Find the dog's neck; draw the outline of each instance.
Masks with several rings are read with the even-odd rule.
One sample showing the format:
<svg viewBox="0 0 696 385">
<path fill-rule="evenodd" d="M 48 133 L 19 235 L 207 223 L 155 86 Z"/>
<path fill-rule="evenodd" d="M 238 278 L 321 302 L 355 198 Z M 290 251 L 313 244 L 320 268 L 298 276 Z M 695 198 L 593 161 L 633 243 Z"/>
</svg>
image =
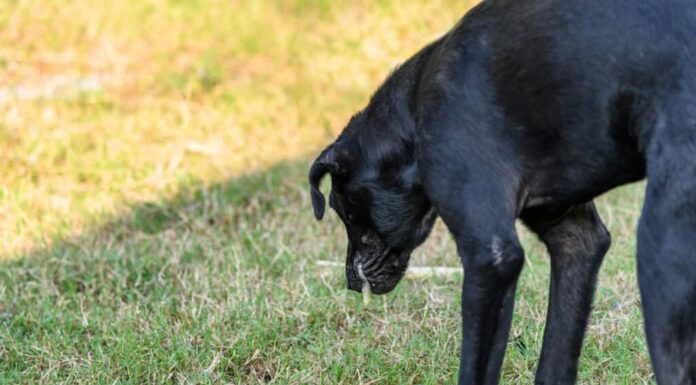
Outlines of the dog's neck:
<svg viewBox="0 0 696 385">
<path fill-rule="evenodd" d="M 366 108 L 355 116 L 342 136 L 347 136 L 351 139 L 357 141 L 365 156 L 375 161 L 391 163 L 405 167 L 411 167 L 416 166 L 416 147 L 417 133 L 416 116 L 418 88 L 423 69 L 431 56 L 443 39 L 439 39 L 427 46 L 394 70 L 372 97 Z M 398 159 L 389 159 L 393 157 Z"/>
</svg>

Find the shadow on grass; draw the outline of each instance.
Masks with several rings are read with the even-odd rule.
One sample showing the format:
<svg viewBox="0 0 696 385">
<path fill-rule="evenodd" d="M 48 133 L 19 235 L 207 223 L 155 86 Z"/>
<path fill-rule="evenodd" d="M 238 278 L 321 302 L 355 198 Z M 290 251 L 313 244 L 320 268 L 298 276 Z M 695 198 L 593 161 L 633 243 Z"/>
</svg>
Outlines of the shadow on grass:
<svg viewBox="0 0 696 385">
<path fill-rule="evenodd" d="M 267 358 L 279 338 L 286 338 L 280 322 L 271 312 L 292 302 L 297 291 L 287 294 L 279 282 L 290 282 L 298 270 L 297 263 L 308 238 L 314 237 L 305 176 L 309 162 L 296 160 L 281 163 L 262 171 L 209 186 L 182 186 L 180 193 L 168 200 L 130 206 L 127 214 L 114 217 L 80 236 L 59 240 L 48 248 L 38 249 L 14 259 L 0 263 L 0 383 L 83 382 L 91 383 L 121 381 L 132 383 L 247 381 L 267 382 L 276 377 L 281 363 Z M 275 296 L 276 305 L 263 305 L 264 296 Z M 326 317 L 319 317 L 317 325 L 322 324 Z"/>
</svg>

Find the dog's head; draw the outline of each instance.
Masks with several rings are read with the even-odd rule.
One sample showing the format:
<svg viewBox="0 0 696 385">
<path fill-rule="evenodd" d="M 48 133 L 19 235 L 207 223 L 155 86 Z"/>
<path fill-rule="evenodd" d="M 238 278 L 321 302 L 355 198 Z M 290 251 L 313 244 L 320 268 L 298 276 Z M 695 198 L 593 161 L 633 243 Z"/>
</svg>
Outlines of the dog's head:
<svg viewBox="0 0 696 385">
<path fill-rule="evenodd" d="M 422 189 L 419 176 L 414 145 L 402 141 L 398 138 L 381 135 L 370 135 L 373 131 L 352 126 L 361 124 L 359 119 L 353 119 L 339 139 L 323 151 L 313 164 L 309 176 L 312 202 L 316 219 L 322 219 L 325 208 L 325 199 L 319 188 L 321 180 L 326 174 L 330 174 L 332 182 L 329 203 L 345 225 L 348 238 L 348 246 L 346 262 L 346 275 L 349 289 L 361 291 L 363 283 L 362 277 L 368 282 L 373 293 L 382 294 L 391 291 L 405 274 L 411 252 L 426 239 L 437 217 Z"/>
</svg>

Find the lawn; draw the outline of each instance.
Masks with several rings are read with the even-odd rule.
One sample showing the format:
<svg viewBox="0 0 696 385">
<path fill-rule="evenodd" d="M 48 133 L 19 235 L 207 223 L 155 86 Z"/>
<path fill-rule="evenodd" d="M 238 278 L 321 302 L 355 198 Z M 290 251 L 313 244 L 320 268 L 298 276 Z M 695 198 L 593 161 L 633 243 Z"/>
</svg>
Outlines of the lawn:
<svg viewBox="0 0 696 385">
<path fill-rule="evenodd" d="M 395 291 L 364 306 L 360 295 L 346 290 L 342 271 L 317 267 L 317 260 L 343 261 L 345 249 L 344 231 L 333 213 L 322 222 L 313 221 L 305 175 L 312 156 L 331 140 L 394 66 L 452 26 L 475 1 L 199 0 L 122 0 L 104 3 L 86 0 L 0 1 L 0 384 L 32 383 L 137 384 L 148 383 L 259 384 L 430 384 L 454 382 L 458 363 L 460 277 L 403 281 Z M 642 198 L 643 184 L 621 188 L 599 199 L 599 208 L 615 239 L 604 264 L 580 368 L 580 384 L 636 384 L 653 382 L 642 330 L 639 299 L 635 279 L 634 234 Z M 549 266 L 547 254 L 533 236 L 519 228 L 528 259 L 520 283 L 509 348 L 503 371 L 503 384 L 532 384 L 543 331 Z M 459 266 L 458 258 L 445 228 L 439 223 L 431 239 L 413 255 L 413 265 Z"/>
</svg>

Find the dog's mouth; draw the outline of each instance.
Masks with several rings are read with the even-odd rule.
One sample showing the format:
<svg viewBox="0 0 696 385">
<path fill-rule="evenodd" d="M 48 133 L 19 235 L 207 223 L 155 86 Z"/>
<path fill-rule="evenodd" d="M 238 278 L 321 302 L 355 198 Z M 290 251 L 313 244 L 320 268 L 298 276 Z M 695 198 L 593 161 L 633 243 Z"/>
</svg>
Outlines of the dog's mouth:
<svg viewBox="0 0 696 385">
<path fill-rule="evenodd" d="M 349 289 L 358 292 L 362 292 L 366 298 L 371 294 L 385 294 L 391 292 L 397 285 L 405 274 L 407 263 L 402 261 L 405 257 L 398 255 L 390 255 L 388 251 L 387 253 L 380 253 L 384 260 L 370 261 L 367 263 L 359 258 L 359 253 L 355 263 L 348 263 L 346 267 L 346 273 Z"/>
</svg>

